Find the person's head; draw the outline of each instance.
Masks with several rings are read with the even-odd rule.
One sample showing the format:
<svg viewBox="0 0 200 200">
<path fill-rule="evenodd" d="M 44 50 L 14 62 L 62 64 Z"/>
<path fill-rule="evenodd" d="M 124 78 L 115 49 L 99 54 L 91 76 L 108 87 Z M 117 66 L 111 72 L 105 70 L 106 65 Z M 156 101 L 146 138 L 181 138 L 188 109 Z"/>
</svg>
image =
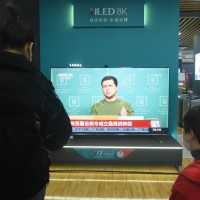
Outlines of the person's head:
<svg viewBox="0 0 200 200">
<path fill-rule="evenodd" d="M 101 82 L 102 90 L 107 101 L 115 101 L 117 97 L 116 98 L 116 94 L 118 89 L 118 83 L 117 79 L 113 76 L 105 76 L 102 80 Z"/>
<path fill-rule="evenodd" d="M 196 107 L 192 107 L 185 115 L 183 119 L 184 127 L 183 139 L 185 143 L 189 145 L 189 150 L 193 150 L 198 149 L 200 148 L 200 106 L 194 106 Z"/>
<path fill-rule="evenodd" d="M 8 4 L 6 8 L 9 14 L 9 15 L 5 23 L 0 26 L 0 50 L 8 51 L 11 52 L 19 54 L 24 56 L 31 61 L 32 61 L 32 56 L 33 46 L 35 43 L 35 35 L 33 29 L 21 19 L 19 15 L 19 11 L 17 7 L 11 4 Z"/>
</svg>

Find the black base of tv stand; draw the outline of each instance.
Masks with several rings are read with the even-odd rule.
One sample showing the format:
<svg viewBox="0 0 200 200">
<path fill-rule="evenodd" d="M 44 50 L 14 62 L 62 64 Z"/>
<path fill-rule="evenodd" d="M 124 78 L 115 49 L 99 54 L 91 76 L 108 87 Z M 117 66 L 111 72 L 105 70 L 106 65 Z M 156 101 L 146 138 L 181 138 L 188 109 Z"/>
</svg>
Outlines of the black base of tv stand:
<svg viewBox="0 0 200 200">
<path fill-rule="evenodd" d="M 56 152 L 51 152 L 50 156 L 53 163 L 84 164 L 102 164 L 135 165 L 159 165 L 182 166 L 182 146 L 170 135 L 134 135 L 126 136 L 128 135 L 109 136 L 95 135 L 93 136 L 77 136 L 69 140 L 67 144 L 60 150 Z"/>
</svg>

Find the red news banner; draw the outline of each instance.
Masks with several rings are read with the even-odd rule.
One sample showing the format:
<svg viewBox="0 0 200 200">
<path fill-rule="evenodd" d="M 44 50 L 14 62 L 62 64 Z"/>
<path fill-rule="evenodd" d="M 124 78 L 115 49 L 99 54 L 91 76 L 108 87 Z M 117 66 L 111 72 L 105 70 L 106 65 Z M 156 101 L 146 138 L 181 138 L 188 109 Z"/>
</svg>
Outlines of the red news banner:
<svg viewBox="0 0 200 200">
<path fill-rule="evenodd" d="M 125 117 L 117 116 L 70 116 L 71 123 L 73 128 L 116 128 L 150 128 L 151 126 L 151 120 L 143 120 L 142 117 L 130 116 Z"/>
</svg>

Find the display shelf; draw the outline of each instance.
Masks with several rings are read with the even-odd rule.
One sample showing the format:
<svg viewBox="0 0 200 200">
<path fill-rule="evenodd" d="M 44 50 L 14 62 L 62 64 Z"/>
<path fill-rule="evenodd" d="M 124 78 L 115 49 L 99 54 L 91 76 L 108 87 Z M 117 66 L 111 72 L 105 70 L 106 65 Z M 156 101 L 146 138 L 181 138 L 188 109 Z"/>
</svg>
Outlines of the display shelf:
<svg viewBox="0 0 200 200">
<path fill-rule="evenodd" d="M 125 135 L 119 135 L 114 137 L 110 136 L 97 136 L 82 136 L 71 139 L 68 142 L 62 149 L 56 152 L 51 152 L 50 156 L 53 163 L 72 163 L 111 164 L 150 165 L 165 165 L 182 166 L 182 147 L 172 136 L 168 135 L 133 135 L 129 136 Z"/>
</svg>

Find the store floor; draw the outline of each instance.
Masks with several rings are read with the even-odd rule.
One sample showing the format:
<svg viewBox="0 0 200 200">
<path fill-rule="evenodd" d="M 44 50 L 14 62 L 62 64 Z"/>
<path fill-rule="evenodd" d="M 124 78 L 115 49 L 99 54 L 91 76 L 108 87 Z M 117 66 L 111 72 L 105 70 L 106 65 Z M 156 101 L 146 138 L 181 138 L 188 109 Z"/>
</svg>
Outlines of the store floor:
<svg viewBox="0 0 200 200">
<path fill-rule="evenodd" d="M 50 182 L 47 189 L 45 200 L 118 200 L 166 200 L 170 198 L 171 188 L 179 173 L 186 166 L 193 161 L 190 153 L 183 147 L 183 162 L 181 167 L 177 168 L 173 166 L 120 166 L 112 165 L 114 166 L 99 165 L 52 165 L 51 168 L 52 172 L 50 174 Z M 182 142 L 182 136 L 180 131 L 177 138 L 180 143 Z"/>
</svg>

